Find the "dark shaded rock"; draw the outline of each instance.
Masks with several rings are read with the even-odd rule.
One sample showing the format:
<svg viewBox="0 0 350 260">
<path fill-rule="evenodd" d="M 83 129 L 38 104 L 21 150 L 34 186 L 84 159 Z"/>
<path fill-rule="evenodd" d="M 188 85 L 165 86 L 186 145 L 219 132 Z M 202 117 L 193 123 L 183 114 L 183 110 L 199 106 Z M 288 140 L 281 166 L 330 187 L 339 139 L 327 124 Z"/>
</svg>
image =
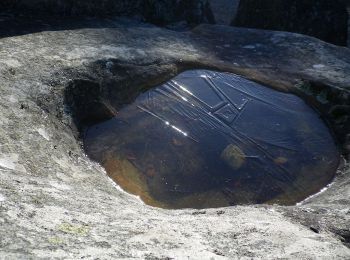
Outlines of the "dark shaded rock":
<svg viewBox="0 0 350 260">
<path fill-rule="evenodd" d="M 183 0 L 179 2 L 178 13 L 179 14 L 183 13 L 185 20 L 192 24 L 207 23 L 214 23 L 214 18 L 210 8 L 210 4 L 209 4 L 208 0 Z"/>
<path fill-rule="evenodd" d="M 78 15 L 104 16 L 109 15 L 133 15 L 138 13 L 141 0 L 13 0 L 6 0 L 0 2 L 0 11 L 9 10 L 13 12 L 39 14 L 55 14 L 67 16 Z"/>
<path fill-rule="evenodd" d="M 155 24 L 162 25 L 174 22 L 176 20 L 177 12 L 176 13 L 178 1 L 174 0 L 162 0 L 158 1 L 152 0 L 144 0 L 142 4 L 142 6 L 145 18 L 148 21 L 153 21 Z"/>
<path fill-rule="evenodd" d="M 238 0 L 209 0 L 212 12 L 213 12 L 216 24 L 222 24 L 229 25 L 232 21 L 233 19 L 236 15 L 237 8 L 240 1 Z"/>
<path fill-rule="evenodd" d="M 241 0 L 238 9 L 237 15 L 232 24 L 236 26 L 265 29 L 295 32 L 313 36 L 323 40 L 334 44 L 346 46 L 347 42 L 348 27 L 347 23 L 348 19 L 348 14 L 344 2 L 337 0 L 332 1 L 324 0 L 309 0 L 305 1 L 293 0 Z"/>
<path fill-rule="evenodd" d="M 164 25 L 181 21 L 185 21 L 190 24 L 209 23 L 213 23 L 214 19 L 210 7 L 208 0 L 122 0 L 34 0 L 29 0 L 7 1 L 0 1 L 0 11 L 9 11 L 13 13 L 31 15 L 36 16 L 40 15 L 73 16 L 93 16 L 97 17 L 118 16 L 135 16 L 144 17 L 146 21 L 160 25 Z"/>
<path fill-rule="evenodd" d="M 75 122 L 76 125 L 80 125 L 94 123 L 98 122 L 102 119 L 108 119 L 114 116 L 116 113 L 115 109 L 104 100 L 100 97 L 104 96 L 100 92 L 100 88 L 99 84 L 85 80 L 78 80 L 73 82 L 67 89 L 65 98 L 65 102 L 71 107 L 74 118 L 80 120 Z M 80 99 L 74 99 L 75 96 L 79 96 L 83 98 Z M 88 117 L 83 116 L 88 114 Z"/>
<path fill-rule="evenodd" d="M 341 241 L 348 247 L 350 248 L 350 230 L 339 230 L 337 231 L 339 236 L 341 237 Z"/>
<path fill-rule="evenodd" d="M 157 1 L 151 0 L 144 0 L 142 9 L 144 13 L 146 20 L 159 25 L 165 25 L 171 23 L 177 22 L 183 20 L 190 24 L 209 23 L 214 23 L 214 19 L 210 7 L 209 2 L 206 0 L 162 0 Z"/>
</svg>

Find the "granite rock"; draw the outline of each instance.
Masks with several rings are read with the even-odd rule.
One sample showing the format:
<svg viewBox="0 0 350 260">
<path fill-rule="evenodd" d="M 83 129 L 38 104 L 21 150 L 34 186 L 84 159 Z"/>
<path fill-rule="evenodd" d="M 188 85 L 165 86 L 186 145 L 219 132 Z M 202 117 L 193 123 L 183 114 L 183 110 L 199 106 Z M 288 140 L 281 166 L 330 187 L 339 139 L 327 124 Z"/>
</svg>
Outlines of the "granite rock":
<svg viewBox="0 0 350 260">
<path fill-rule="evenodd" d="M 131 258 L 154 259 L 184 258 L 215 259 L 260 258 L 308 259 L 323 258 L 349 259 L 350 201 L 350 172 L 346 165 L 341 169 L 328 189 L 296 206 L 258 205 L 201 210 L 164 210 L 144 205 L 139 199 L 122 191 L 107 176 L 103 169 L 84 155 L 78 131 L 90 120 L 100 120 L 110 117 L 124 104 L 133 100 L 142 90 L 156 85 L 187 69 L 203 68 L 236 73 L 279 90 L 292 92 L 302 97 L 321 112 L 336 134 L 345 154 L 349 117 L 347 108 L 339 108 L 342 113 L 331 114 L 331 110 L 349 104 L 350 78 L 350 50 L 297 34 L 246 29 L 215 25 L 202 25 L 189 32 L 175 32 L 125 19 L 114 20 L 96 21 L 94 28 L 82 26 L 93 22 L 70 22 L 64 29 L 51 27 L 49 31 L 43 31 L 0 39 L 0 90 L 0 126 L 0 246 L 1 258 L 87 258 L 92 259 Z M 92 103 L 96 109 L 87 109 Z"/>
</svg>

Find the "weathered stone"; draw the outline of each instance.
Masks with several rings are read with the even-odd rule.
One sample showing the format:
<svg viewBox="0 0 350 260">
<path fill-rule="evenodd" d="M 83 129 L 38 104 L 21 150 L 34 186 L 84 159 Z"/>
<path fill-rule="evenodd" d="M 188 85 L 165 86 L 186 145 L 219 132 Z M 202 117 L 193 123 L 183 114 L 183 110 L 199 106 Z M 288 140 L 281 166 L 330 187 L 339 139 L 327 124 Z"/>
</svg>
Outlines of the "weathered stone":
<svg viewBox="0 0 350 260">
<path fill-rule="evenodd" d="M 187 33 L 174 32 L 125 20 L 95 21 L 93 28 L 66 30 L 70 28 L 82 28 L 90 22 L 69 23 L 62 32 L 51 26 L 49 31 L 0 39 L 0 87 L 1 91 L 0 102 L 0 171 L 0 238 L 1 257 L 6 258 L 181 258 L 221 259 L 250 258 L 326 258 L 349 259 L 350 251 L 348 245 L 350 225 L 349 169 L 342 169 L 328 190 L 295 207 L 266 206 L 231 207 L 218 210 L 208 208 L 205 212 L 193 210 L 170 211 L 149 207 L 114 186 L 101 167 L 91 162 L 84 154 L 76 135 L 74 117 L 89 117 L 91 110 L 83 111 L 84 105 L 75 100 L 92 102 L 91 93 L 97 93 L 99 102 L 115 109 L 138 94 L 141 90 L 158 84 L 189 68 L 208 68 L 236 73 L 278 89 L 297 93 L 319 108 L 334 126 L 328 113 L 333 106 L 349 104 L 350 68 L 350 50 L 330 45 L 312 38 L 295 34 L 203 25 Z M 78 82 L 91 82 L 85 93 L 71 91 Z M 317 229 L 320 233 L 313 232 L 310 227 Z M 340 144 L 345 145 L 345 135 Z M 99 90 L 90 92 L 94 86 Z M 103 117 L 110 113 L 102 113 Z"/>
<path fill-rule="evenodd" d="M 348 14 L 344 2 L 340 0 L 331 1 L 325 0 L 311 0 L 307 1 L 289 0 L 241 0 L 238 9 L 237 15 L 232 24 L 236 26 L 265 29 L 295 32 L 313 36 L 323 40 L 334 44 L 347 46 L 347 28 Z"/>
</svg>

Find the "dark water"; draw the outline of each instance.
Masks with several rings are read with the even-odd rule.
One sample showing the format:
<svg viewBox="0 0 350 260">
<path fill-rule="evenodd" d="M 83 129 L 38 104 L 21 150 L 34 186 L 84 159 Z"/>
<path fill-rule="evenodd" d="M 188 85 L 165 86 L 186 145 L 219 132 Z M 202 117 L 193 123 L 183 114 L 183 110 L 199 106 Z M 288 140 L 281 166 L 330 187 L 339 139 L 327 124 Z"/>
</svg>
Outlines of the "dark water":
<svg viewBox="0 0 350 260">
<path fill-rule="evenodd" d="M 103 165 L 111 177 L 125 190 L 141 197 L 145 203 L 155 206 L 167 208 L 199 208 L 227 206 L 240 204 L 273 203 L 288 205 L 295 203 L 318 191 L 332 180 L 337 168 L 340 156 L 330 132 L 318 115 L 299 98 L 290 94 L 281 93 L 235 75 L 201 70 L 184 72 L 165 84 L 141 94 L 134 103 L 123 108 L 115 118 L 91 127 L 87 130 L 85 140 L 85 150 L 90 157 Z"/>
</svg>

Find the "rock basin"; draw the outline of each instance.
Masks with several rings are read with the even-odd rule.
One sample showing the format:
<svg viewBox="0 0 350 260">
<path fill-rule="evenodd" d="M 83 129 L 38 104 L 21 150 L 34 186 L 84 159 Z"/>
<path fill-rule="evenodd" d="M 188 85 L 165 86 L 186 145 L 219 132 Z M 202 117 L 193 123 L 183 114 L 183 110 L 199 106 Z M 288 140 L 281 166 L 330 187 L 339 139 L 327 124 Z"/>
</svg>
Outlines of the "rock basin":
<svg viewBox="0 0 350 260">
<path fill-rule="evenodd" d="M 273 87 L 295 93 L 300 89 L 309 101 L 322 101 L 322 116 L 327 116 L 345 152 L 350 153 L 348 110 L 350 78 L 350 53 L 348 49 L 330 45 L 313 38 L 282 32 L 252 30 L 222 26 L 203 25 L 188 33 L 181 33 L 118 20 L 99 24 L 98 28 L 69 23 L 70 29 L 48 31 L 1 39 L 1 123 L 1 153 L 2 169 L 0 185 L 0 238 L 1 257 L 11 259 L 36 258 L 163 259 L 239 259 L 243 258 L 272 259 L 350 259 L 350 217 L 349 168 L 340 171 L 328 189 L 296 206 L 254 205 L 201 210 L 167 210 L 148 206 L 116 188 L 103 169 L 89 159 L 81 148 L 77 130 L 84 119 L 113 113 L 96 113 L 96 103 L 106 110 L 111 105 L 120 111 L 118 97 L 125 101 L 125 94 L 139 93 L 140 88 L 157 86 L 185 69 L 202 68 L 232 72 Z"/>
<path fill-rule="evenodd" d="M 122 108 L 116 117 L 88 128 L 85 134 L 85 150 L 90 157 L 104 166 L 108 174 L 125 190 L 141 197 L 144 202 L 151 205 L 166 208 L 197 208 L 220 207 L 242 204 L 273 203 L 284 205 L 292 205 L 319 191 L 332 180 L 339 164 L 340 154 L 329 130 L 318 114 L 301 99 L 294 95 L 277 91 L 234 74 L 200 70 L 185 71 L 162 85 L 145 92 L 138 97 L 135 102 Z"/>
</svg>

